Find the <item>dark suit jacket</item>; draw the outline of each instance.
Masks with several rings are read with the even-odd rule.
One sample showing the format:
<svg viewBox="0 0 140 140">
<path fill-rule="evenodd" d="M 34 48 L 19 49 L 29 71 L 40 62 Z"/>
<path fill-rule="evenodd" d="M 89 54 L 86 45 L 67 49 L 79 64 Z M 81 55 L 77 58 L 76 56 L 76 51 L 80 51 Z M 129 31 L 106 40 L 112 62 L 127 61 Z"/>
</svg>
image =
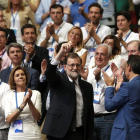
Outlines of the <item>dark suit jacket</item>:
<svg viewBox="0 0 140 140">
<path fill-rule="evenodd" d="M 63 138 L 70 129 L 70 127 L 74 113 L 74 111 L 76 103 L 76 93 L 75 88 L 72 82 L 70 82 L 66 74 L 67 73 L 63 73 L 57 72 L 56 71 L 57 66 L 54 66 L 50 64 L 47 70 L 46 74 L 49 86 L 51 90 L 50 103 L 50 107 L 47 112 L 46 118 L 42 132 L 47 135 L 48 135 L 59 138 Z M 83 98 L 83 102 L 84 104 L 82 120 L 84 129 L 84 135 L 83 133 L 84 139 L 84 140 L 88 140 L 86 139 L 92 140 L 93 132 L 93 90 L 92 85 L 80 79 L 79 78 L 79 83 Z"/>
<path fill-rule="evenodd" d="M 105 92 L 105 107 L 107 111 L 110 111 L 117 110 L 117 113 L 112 130 L 111 136 L 111 140 L 140 140 L 140 76 L 138 76 L 134 78 L 129 82 L 123 82 L 118 92 L 114 95 L 114 88 L 112 87 L 108 87 Z"/>
<path fill-rule="evenodd" d="M 39 76 L 39 72 L 37 70 L 27 67 L 25 67 L 29 75 L 29 81 L 28 88 L 30 88 L 34 90 L 37 90 L 38 88 Z M 11 72 L 11 68 L 9 67 L 5 69 L 0 72 L 0 77 L 3 82 L 8 83 L 10 74 Z"/>
<path fill-rule="evenodd" d="M 41 73 L 41 63 L 43 59 L 46 59 L 49 64 L 49 59 L 48 50 L 46 48 L 37 46 L 36 44 L 34 48 L 34 49 L 36 53 L 35 54 L 35 55 L 32 60 L 32 68 L 36 69 L 37 70 Z M 24 54 L 24 58 L 25 60 L 25 56 Z"/>
<path fill-rule="evenodd" d="M 9 45 L 11 43 L 16 43 L 17 41 L 16 42 L 16 37 L 13 30 L 11 29 L 6 29 L 6 30 L 8 34 L 8 39 L 7 37 L 8 40 L 6 44 L 7 45 Z"/>
</svg>

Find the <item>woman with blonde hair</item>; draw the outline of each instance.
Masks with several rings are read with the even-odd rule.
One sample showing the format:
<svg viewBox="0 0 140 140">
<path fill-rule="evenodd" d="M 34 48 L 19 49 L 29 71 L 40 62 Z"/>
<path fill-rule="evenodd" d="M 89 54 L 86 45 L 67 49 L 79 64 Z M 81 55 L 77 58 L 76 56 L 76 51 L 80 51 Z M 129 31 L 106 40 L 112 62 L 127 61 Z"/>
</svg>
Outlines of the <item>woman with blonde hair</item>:
<svg viewBox="0 0 140 140">
<path fill-rule="evenodd" d="M 84 48 L 83 35 L 80 27 L 76 26 L 72 27 L 69 31 L 67 36 L 68 42 L 71 41 L 73 46 L 73 52 L 77 53 L 81 58 L 82 60 L 82 65 L 85 66 L 87 54 L 87 50 L 85 49 Z"/>
<path fill-rule="evenodd" d="M 11 72 L 9 79 L 10 90 L 9 93 L 7 93 L 5 101 L 5 115 L 6 121 L 10 124 L 11 124 L 9 131 L 8 138 L 8 140 L 20 140 L 18 139 L 25 140 L 41 140 L 41 133 L 37 123 L 41 116 L 41 96 L 40 92 L 35 90 L 27 89 L 28 81 L 29 81 L 29 77 L 27 72 L 26 69 L 20 66 L 16 66 Z"/>
<path fill-rule="evenodd" d="M 16 36 L 16 39 L 18 43 L 23 44 L 24 44 L 22 40 L 21 29 L 21 27 L 29 22 L 30 19 L 32 23 L 37 29 L 37 33 L 39 33 L 39 25 L 38 25 L 35 23 L 34 14 L 29 7 L 24 7 L 23 2 L 22 0 L 9 0 L 8 3 L 7 9 L 3 11 L 4 16 L 7 27 L 8 28 L 9 28 L 13 29 Z"/>
</svg>

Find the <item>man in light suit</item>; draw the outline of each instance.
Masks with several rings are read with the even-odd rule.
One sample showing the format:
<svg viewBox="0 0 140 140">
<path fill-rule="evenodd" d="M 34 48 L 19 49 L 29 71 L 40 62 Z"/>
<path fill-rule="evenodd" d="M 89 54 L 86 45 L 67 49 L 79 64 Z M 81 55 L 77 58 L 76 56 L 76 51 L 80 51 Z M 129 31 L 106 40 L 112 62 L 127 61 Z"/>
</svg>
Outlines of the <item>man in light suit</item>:
<svg viewBox="0 0 140 140">
<path fill-rule="evenodd" d="M 92 140 L 93 132 L 93 104 L 92 106 L 93 98 L 93 92 L 92 85 L 78 78 L 81 70 L 81 65 L 82 63 L 80 58 L 76 53 L 72 53 L 68 54 L 67 59 L 67 64 L 63 66 L 66 72 L 67 73 L 61 73 L 56 71 L 58 65 L 61 59 L 64 55 L 65 53 L 69 52 L 72 47 L 71 42 L 67 43 L 64 43 L 61 47 L 60 51 L 59 52 L 51 62 L 47 69 L 46 75 L 47 79 L 50 89 L 50 106 L 47 112 L 46 119 L 44 125 L 43 131 L 42 132 L 47 135 L 48 139 L 49 140 Z"/>
<path fill-rule="evenodd" d="M 112 87 L 114 83 L 114 79 L 110 79 L 106 73 L 104 71 L 104 78 L 106 82 L 106 83 L 109 87 L 106 89 L 105 94 L 105 108 L 108 112 L 109 111 L 117 110 L 117 114 L 113 125 L 111 136 L 111 140 L 139 140 L 140 138 L 140 95 L 139 97 L 140 91 L 140 75 L 139 77 L 140 71 L 140 56 L 136 55 L 130 55 L 126 65 L 125 68 L 125 72 L 126 78 L 130 81 L 128 82 L 122 82 L 124 78 L 120 77 L 117 79 L 117 83 L 116 88 L 118 91 L 114 96 L 114 88 Z"/>
<path fill-rule="evenodd" d="M 8 67 L 5 69 L 1 71 L 0 76 L 1 80 L 6 83 L 8 83 L 9 79 L 9 76 L 11 72 L 12 68 L 13 68 L 18 65 L 20 65 L 24 67 L 25 67 L 29 74 L 29 81 L 28 88 L 35 89 L 37 90 L 38 89 L 39 73 L 37 70 L 24 66 L 24 64 L 22 62 L 23 52 L 23 48 L 20 44 L 16 43 L 11 43 L 7 48 L 7 53 L 10 59 L 11 59 L 11 63 L 12 63 L 10 67 Z"/>
</svg>

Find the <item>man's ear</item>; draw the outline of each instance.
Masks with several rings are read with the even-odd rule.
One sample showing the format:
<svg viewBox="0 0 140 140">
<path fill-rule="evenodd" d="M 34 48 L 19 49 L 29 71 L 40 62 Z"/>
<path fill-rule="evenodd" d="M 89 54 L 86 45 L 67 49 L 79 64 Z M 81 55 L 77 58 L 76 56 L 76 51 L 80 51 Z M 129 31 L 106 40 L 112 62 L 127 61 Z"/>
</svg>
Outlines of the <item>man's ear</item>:
<svg viewBox="0 0 140 140">
<path fill-rule="evenodd" d="M 132 68 L 129 63 L 128 68 L 129 72 L 133 71 L 132 70 Z"/>
</svg>

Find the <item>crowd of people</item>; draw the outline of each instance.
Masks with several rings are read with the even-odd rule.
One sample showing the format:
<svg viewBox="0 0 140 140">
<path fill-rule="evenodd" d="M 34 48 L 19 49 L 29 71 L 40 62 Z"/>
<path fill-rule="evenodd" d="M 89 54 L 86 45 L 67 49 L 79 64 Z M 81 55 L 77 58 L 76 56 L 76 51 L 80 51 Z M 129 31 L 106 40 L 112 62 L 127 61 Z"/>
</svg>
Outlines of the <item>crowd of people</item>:
<svg viewBox="0 0 140 140">
<path fill-rule="evenodd" d="M 140 34 L 133 31 L 130 27 L 132 21 L 131 17 L 132 13 L 127 11 L 117 11 L 115 15 L 115 0 L 4 0 L 0 1 L 0 140 L 93 140 L 140 140 L 140 98 L 139 94 L 140 88 Z M 140 4 L 138 0 L 133 0 L 134 4 Z M 117 28 L 115 30 L 115 20 Z"/>
</svg>

